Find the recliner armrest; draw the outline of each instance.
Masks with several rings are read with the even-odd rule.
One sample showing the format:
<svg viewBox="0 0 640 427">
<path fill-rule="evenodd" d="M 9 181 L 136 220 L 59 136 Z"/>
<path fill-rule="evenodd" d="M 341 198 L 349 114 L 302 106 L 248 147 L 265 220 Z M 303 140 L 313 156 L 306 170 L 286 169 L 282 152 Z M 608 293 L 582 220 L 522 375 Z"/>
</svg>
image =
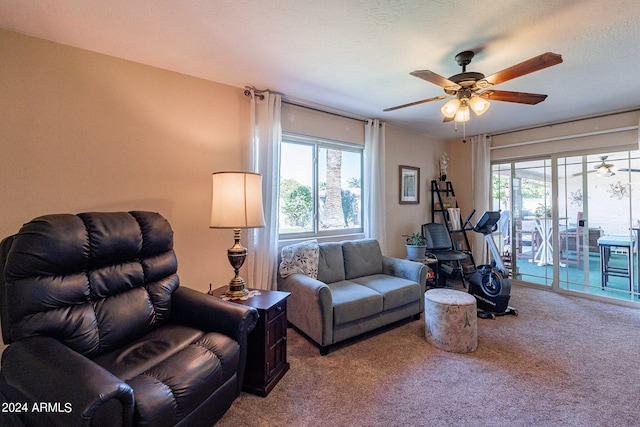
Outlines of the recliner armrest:
<svg viewBox="0 0 640 427">
<path fill-rule="evenodd" d="M 30 401 L 25 408 L 27 418 L 36 418 L 41 422 L 45 421 L 51 425 L 131 425 L 134 411 L 134 400 L 133 391 L 129 385 L 89 359 L 66 346 L 55 338 L 35 336 L 11 344 L 3 353 L 1 373 L 6 384 Z M 46 407 L 44 411 L 38 411 L 39 404 L 57 404 L 56 411 Z M 122 419 L 118 419 L 116 409 L 121 410 Z"/>
<path fill-rule="evenodd" d="M 240 346 L 240 353 L 237 377 L 236 398 L 240 394 L 243 382 L 247 356 L 248 342 L 248 334 L 255 328 L 259 315 L 257 309 L 227 301 L 180 285 L 174 292 L 172 296 L 172 320 L 178 323 L 189 326 L 208 332 L 218 332 L 233 338 Z"/>
<path fill-rule="evenodd" d="M 420 284 L 424 288 L 426 284 L 427 267 L 421 263 L 387 256 L 383 256 L 383 274 L 385 274 L 408 279 Z"/>
<path fill-rule="evenodd" d="M 180 286 L 172 295 L 172 317 L 175 322 L 209 332 L 219 332 L 228 336 L 239 342 L 255 327 L 259 314 L 255 308 L 233 303 L 186 287 Z"/>
</svg>

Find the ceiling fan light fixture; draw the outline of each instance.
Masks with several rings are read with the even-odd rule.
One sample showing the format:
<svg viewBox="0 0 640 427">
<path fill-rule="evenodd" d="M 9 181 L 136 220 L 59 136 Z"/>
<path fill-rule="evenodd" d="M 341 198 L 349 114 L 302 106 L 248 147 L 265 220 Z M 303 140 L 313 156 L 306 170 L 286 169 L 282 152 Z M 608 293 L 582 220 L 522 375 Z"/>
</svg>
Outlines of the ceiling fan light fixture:
<svg viewBox="0 0 640 427">
<path fill-rule="evenodd" d="M 456 113 L 455 112 L 454 120 L 457 122 L 465 122 L 469 121 L 470 117 L 469 107 L 467 103 L 463 103 L 458 109 Z"/>
<path fill-rule="evenodd" d="M 450 119 L 454 118 L 459 107 L 461 103 L 459 99 L 455 98 L 445 103 L 441 108 L 441 112 L 445 117 Z"/>
<path fill-rule="evenodd" d="M 479 116 L 485 113 L 489 108 L 491 104 L 486 100 L 478 96 L 473 96 L 468 102 L 471 108 L 475 114 Z"/>
<path fill-rule="evenodd" d="M 603 165 L 598 168 L 596 174 L 602 176 L 607 177 L 614 176 L 617 169 L 615 166 L 609 166 Z"/>
</svg>

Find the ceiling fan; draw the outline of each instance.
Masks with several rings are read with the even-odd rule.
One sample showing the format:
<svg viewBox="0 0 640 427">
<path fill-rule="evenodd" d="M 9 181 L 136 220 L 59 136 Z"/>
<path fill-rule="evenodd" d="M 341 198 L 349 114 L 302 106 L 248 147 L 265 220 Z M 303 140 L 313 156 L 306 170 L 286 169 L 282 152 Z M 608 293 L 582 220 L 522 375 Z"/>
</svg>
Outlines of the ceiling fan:
<svg viewBox="0 0 640 427">
<path fill-rule="evenodd" d="M 600 156 L 601 162 L 599 165 L 595 165 L 594 167 L 596 174 L 603 176 L 609 177 L 610 176 L 614 176 L 616 171 L 618 170 L 616 166 L 610 163 L 605 163 L 605 162 L 608 157 L 609 156 L 602 156 L 601 158 Z"/>
<path fill-rule="evenodd" d="M 455 97 L 443 105 L 441 109 L 445 122 L 453 120 L 457 122 L 465 122 L 469 120 L 469 107 L 478 115 L 484 114 L 491 104 L 486 100 L 492 100 L 534 105 L 545 100 L 548 95 L 520 92 L 494 90 L 489 88 L 501 83 L 563 62 L 561 55 L 549 52 L 540 55 L 505 69 L 487 77 L 483 74 L 478 72 L 466 72 L 466 66 L 470 64 L 475 54 L 473 51 L 463 51 L 455 56 L 455 60 L 462 68 L 462 72 L 447 78 L 428 70 L 416 70 L 409 74 L 435 84 L 443 88 L 446 94 L 389 108 L 382 110 L 386 112 L 420 104 Z"/>
</svg>

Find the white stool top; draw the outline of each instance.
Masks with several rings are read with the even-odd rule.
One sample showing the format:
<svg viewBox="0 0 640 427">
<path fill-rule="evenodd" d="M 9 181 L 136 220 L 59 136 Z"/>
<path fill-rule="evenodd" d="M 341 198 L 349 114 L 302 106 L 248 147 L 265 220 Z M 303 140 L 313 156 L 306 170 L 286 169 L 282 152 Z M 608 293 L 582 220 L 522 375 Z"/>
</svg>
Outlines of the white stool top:
<svg viewBox="0 0 640 427">
<path fill-rule="evenodd" d="M 425 298 L 433 302 L 446 305 L 468 305 L 475 304 L 476 301 L 474 296 L 465 292 L 451 289 L 430 289 L 425 294 Z"/>
</svg>

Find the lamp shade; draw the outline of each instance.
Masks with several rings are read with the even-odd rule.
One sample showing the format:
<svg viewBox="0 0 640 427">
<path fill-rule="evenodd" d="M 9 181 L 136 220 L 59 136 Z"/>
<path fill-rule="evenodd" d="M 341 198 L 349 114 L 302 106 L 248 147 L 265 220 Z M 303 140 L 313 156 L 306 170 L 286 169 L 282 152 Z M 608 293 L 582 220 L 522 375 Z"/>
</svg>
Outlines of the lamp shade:
<svg viewBox="0 0 640 427">
<path fill-rule="evenodd" d="M 212 174 L 212 202 L 210 228 L 246 228 L 261 227 L 265 226 L 262 203 L 262 178 L 260 174 L 245 172 L 217 172 Z"/>
<path fill-rule="evenodd" d="M 446 117 L 450 119 L 454 117 L 461 103 L 459 99 L 455 98 L 449 101 L 443 105 L 441 109 L 441 113 Z"/>
<path fill-rule="evenodd" d="M 458 109 L 455 114 L 454 119 L 457 122 L 465 122 L 469 120 L 470 118 L 469 108 L 467 104 L 463 103 Z"/>
</svg>

